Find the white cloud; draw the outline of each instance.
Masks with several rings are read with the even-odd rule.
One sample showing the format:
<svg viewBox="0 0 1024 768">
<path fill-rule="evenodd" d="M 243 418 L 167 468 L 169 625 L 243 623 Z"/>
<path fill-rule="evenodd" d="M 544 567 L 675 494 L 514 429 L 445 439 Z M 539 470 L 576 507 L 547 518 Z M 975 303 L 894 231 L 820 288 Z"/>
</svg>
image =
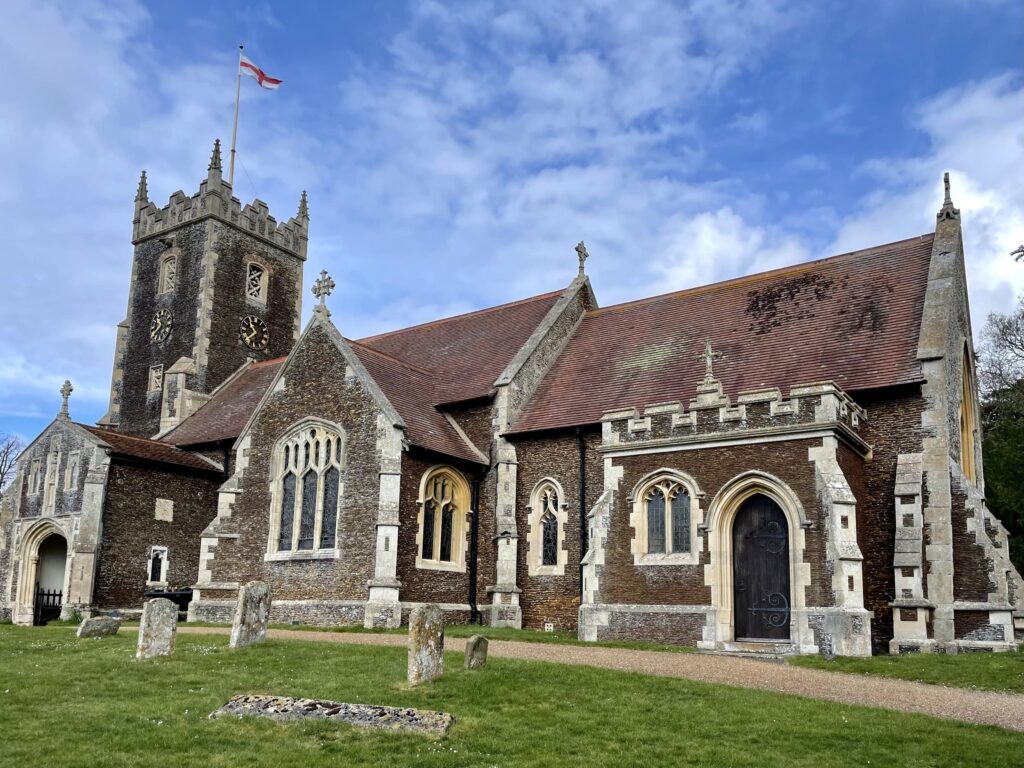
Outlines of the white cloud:
<svg viewBox="0 0 1024 768">
<path fill-rule="evenodd" d="M 953 200 L 961 214 L 975 334 L 979 332 L 989 311 L 1007 312 L 1024 286 L 1024 269 L 1007 254 L 1021 242 L 1024 231 L 1024 178 L 1017 169 L 1024 167 L 1024 81 L 1018 74 L 1006 74 L 986 80 L 957 86 L 921 104 L 914 114 L 915 125 L 928 136 L 930 152 L 912 158 L 881 158 L 865 163 L 863 170 L 879 187 L 864 202 L 863 209 L 847 219 L 838 231 L 832 250 L 840 252 L 919 234 L 934 228 L 934 215 L 942 203 L 942 173 L 950 172 Z"/>
<path fill-rule="evenodd" d="M 769 117 L 766 111 L 762 110 L 757 110 L 750 113 L 745 113 L 736 115 L 728 126 L 735 130 L 746 133 L 759 133 L 764 131 L 768 127 Z"/>
</svg>

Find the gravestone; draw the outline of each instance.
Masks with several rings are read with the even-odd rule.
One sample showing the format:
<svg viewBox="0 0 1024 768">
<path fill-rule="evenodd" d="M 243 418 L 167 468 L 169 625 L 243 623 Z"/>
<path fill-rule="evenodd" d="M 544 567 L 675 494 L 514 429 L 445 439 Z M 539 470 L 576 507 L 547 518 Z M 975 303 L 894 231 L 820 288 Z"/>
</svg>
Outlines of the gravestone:
<svg viewBox="0 0 1024 768">
<path fill-rule="evenodd" d="M 229 648 L 239 648 L 265 642 L 271 602 L 270 588 L 265 582 L 255 581 L 248 583 L 240 588 L 230 639 Z"/>
<path fill-rule="evenodd" d="M 142 660 L 160 656 L 170 655 L 174 650 L 178 611 L 178 606 L 170 600 L 163 598 L 156 598 L 145 602 L 139 632 L 136 659 Z"/>
<path fill-rule="evenodd" d="M 415 608 L 409 618 L 408 683 L 414 686 L 422 682 L 427 682 L 442 675 L 444 670 L 444 615 L 442 609 L 433 603 Z"/>
<path fill-rule="evenodd" d="M 118 631 L 122 622 L 119 617 L 107 616 L 86 618 L 79 626 L 76 633 L 77 637 L 82 638 L 97 638 L 111 636 L 115 635 Z"/>
<path fill-rule="evenodd" d="M 478 670 L 483 668 L 486 664 L 488 649 L 488 641 L 485 637 L 478 635 L 474 635 L 467 641 L 465 649 L 465 660 L 464 665 L 466 670 Z"/>
</svg>

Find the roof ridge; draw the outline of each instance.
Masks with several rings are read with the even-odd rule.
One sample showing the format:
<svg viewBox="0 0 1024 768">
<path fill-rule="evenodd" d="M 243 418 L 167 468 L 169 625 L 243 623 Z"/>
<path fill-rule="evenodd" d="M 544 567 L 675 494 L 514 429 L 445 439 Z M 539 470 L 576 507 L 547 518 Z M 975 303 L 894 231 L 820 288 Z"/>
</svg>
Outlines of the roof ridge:
<svg viewBox="0 0 1024 768">
<path fill-rule="evenodd" d="M 173 444 L 150 438 L 143 437 L 122 432 L 112 429 L 92 425 L 88 425 L 77 422 L 73 422 L 95 434 L 100 433 L 114 434 L 122 438 L 149 443 L 176 450 L 180 450 L 191 455 L 196 455 L 186 451 Z"/>
<path fill-rule="evenodd" d="M 749 282 L 769 276 L 780 276 L 805 271 L 826 262 L 866 255 L 902 244 L 934 237 L 934 231 L 884 244 L 842 253 L 760 272 L 740 276 L 724 280 L 624 302 L 588 311 L 586 315 L 591 316 L 681 296 L 699 293 L 728 286 Z"/>
<path fill-rule="evenodd" d="M 452 321 L 480 315 L 561 295 L 565 289 L 561 289 L 526 298 L 442 318 L 365 337 L 356 341 L 364 345 L 366 342 L 410 331 L 423 329 Z"/>
<path fill-rule="evenodd" d="M 347 342 L 360 348 L 391 361 L 406 367 L 417 372 L 429 375 L 434 375 L 434 370 L 423 368 L 377 349 L 360 341 L 346 338 Z"/>
</svg>

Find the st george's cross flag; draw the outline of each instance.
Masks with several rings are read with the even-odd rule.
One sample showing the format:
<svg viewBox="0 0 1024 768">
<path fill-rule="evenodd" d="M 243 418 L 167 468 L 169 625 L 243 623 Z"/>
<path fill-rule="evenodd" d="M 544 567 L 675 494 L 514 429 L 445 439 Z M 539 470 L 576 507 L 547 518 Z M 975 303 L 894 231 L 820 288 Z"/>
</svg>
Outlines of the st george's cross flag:
<svg viewBox="0 0 1024 768">
<path fill-rule="evenodd" d="M 254 78 L 263 89 L 276 90 L 280 85 L 282 81 L 279 79 L 271 77 L 258 67 L 249 59 L 244 54 L 240 54 L 239 69 L 239 74 L 246 74 Z"/>
</svg>

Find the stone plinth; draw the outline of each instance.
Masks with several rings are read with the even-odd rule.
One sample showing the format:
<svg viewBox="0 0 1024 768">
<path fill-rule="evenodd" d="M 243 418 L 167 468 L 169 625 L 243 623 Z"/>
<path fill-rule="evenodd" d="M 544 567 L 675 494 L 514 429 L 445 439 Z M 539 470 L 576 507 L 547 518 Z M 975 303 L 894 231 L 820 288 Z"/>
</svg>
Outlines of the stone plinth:
<svg viewBox="0 0 1024 768">
<path fill-rule="evenodd" d="M 144 605 L 139 632 L 136 659 L 140 660 L 169 655 L 174 651 L 178 611 L 178 605 L 164 598 L 157 598 L 147 601 Z"/>
<path fill-rule="evenodd" d="M 112 636 L 116 634 L 120 628 L 121 622 L 120 618 L 105 616 L 84 619 L 79 626 L 76 633 L 77 637 L 82 638 L 96 638 Z"/>
<path fill-rule="evenodd" d="M 431 680 L 442 675 L 444 670 L 444 615 L 442 609 L 434 603 L 415 608 L 409 618 L 408 683 L 414 685 Z"/>
<path fill-rule="evenodd" d="M 239 648 L 265 642 L 271 602 L 270 587 L 264 582 L 256 581 L 248 583 L 240 588 L 230 639 L 229 648 Z"/>
<path fill-rule="evenodd" d="M 478 670 L 483 668 L 486 664 L 488 649 L 488 641 L 484 636 L 474 635 L 467 642 L 465 649 L 465 658 L 464 665 L 466 670 Z"/>
</svg>

